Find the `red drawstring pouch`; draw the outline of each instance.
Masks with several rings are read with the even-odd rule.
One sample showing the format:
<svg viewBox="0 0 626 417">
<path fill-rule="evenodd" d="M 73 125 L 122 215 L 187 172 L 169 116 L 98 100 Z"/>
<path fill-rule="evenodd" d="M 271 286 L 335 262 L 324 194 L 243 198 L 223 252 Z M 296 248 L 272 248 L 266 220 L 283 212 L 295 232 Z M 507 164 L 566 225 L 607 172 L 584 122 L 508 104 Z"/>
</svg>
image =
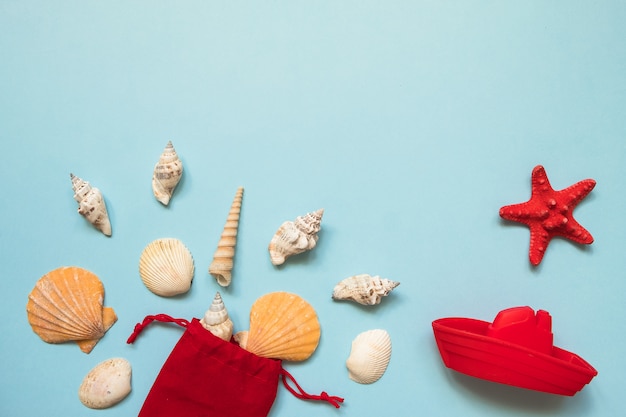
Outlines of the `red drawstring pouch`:
<svg viewBox="0 0 626 417">
<path fill-rule="evenodd" d="M 195 417 L 267 417 L 277 395 L 278 380 L 282 379 L 283 384 L 292 394 L 301 399 L 326 401 L 339 409 L 342 399 L 322 392 L 319 396 L 307 394 L 287 371 L 282 368 L 282 361 L 260 357 L 243 349 L 233 342 L 226 342 L 205 329 L 195 317 L 190 321 L 160 314 L 146 317 L 142 323 L 138 323 L 127 341 L 131 345 L 146 326 L 154 321 L 174 323 L 186 329 L 164 364 L 148 394 L 140 411 L 139 417 L 174 417 L 178 416 Z"/>
</svg>

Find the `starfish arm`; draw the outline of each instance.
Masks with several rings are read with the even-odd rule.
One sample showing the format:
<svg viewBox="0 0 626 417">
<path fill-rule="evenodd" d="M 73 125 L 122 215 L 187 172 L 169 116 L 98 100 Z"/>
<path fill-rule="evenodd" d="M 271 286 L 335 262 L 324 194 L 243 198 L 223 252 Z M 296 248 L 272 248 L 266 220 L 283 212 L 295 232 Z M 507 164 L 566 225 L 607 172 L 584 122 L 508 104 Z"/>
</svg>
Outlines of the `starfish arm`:
<svg viewBox="0 0 626 417">
<path fill-rule="evenodd" d="M 538 164 L 533 170 L 531 176 L 531 201 L 537 198 L 546 193 L 552 192 L 553 190 L 548 178 L 544 167 Z"/>
<path fill-rule="evenodd" d="M 573 241 L 579 244 L 589 244 L 593 243 L 594 239 L 592 235 L 572 217 L 569 216 L 566 229 L 554 234 L 560 236 Z"/>
<path fill-rule="evenodd" d="M 537 266 L 541 261 L 549 244 L 551 239 L 551 235 L 547 231 L 541 227 L 537 225 L 530 225 L 530 237 L 529 258 L 532 265 Z"/>
<path fill-rule="evenodd" d="M 564 198 L 567 202 L 567 205 L 573 209 L 579 203 L 592 191 L 596 184 L 595 180 L 591 179 L 587 179 L 578 182 L 558 192 L 558 194 Z"/>
</svg>

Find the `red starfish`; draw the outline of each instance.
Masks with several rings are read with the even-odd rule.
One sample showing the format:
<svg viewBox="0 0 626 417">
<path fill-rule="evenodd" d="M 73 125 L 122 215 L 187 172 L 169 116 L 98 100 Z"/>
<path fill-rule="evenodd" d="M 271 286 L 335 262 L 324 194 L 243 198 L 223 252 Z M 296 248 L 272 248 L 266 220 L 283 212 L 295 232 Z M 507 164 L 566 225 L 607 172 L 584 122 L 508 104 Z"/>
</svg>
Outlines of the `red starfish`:
<svg viewBox="0 0 626 417">
<path fill-rule="evenodd" d="M 573 211 L 576 205 L 586 197 L 594 187 L 596 183 L 593 179 L 582 180 L 567 188 L 556 192 L 550 184 L 543 166 L 539 165 L 533 169 L 531 181 L 532 191 L 530 200 L 524 203 L 505 206 L 500 209 L 499 213 L 502 218 L 527 225 L 530 229 L 530 243 L 529 254 L 530 262 L 535 266 L 540 263 L 551 239 L 556 236 L 564 237 L 580 244 L 590 244 L 594 241 L 592 235 L 573 218 Z"/>
</svg>

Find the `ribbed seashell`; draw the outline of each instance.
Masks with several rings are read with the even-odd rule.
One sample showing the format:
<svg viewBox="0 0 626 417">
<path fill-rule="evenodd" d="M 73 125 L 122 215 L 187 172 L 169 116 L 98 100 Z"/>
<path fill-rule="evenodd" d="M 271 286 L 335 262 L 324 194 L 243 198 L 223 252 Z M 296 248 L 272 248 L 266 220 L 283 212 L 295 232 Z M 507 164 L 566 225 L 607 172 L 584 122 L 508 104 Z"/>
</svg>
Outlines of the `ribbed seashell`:
<svg viewBox="0 0 626 417">
<path fill-rule="evenodd" d="M 29 295 L 26 309 L 29 322 L 34 332 L 43 340 L 48 343 L 62 343 L 70 341 L 75 341 L 83 352 L 90 353 L 99 340 L 116 321 L 117 317 L 113 309 L 109 307 L 103 307 L 104 293 L 104 288 L 102 283 L 96 275 L 85 269 L 73 266 L 58 268 L 49 272 L 40 278 Z"/>
<path fill-rule="evenodd" d="M 310 304 L 298 295 L 285 292 L 274 292 L 265 295 L 256 300 L 250 310 L 250 328 L 245 343 L 245 349 L 257 355 L 262 357 L 292 361 L 301 361 L 310 357 L 317 347 L 321 332 L 316 312 Z"/>
<path fill-rule="evenodd" d="M 96 365 L 85 377 L 79 388 L 78 393 L 80 401 L 86 406 L 93 409 L 103 409 L 108 408 L 122 401 L 131 391 L 131 379 L 132 371 L 130 363 L 125 358 L 111 358 Z"/>
<path fill-rule="evenodd" d="M 350 354 L 346 362 L 350 379 L 361 384 L 369 384 L 375 382 L 382 377 L 387 368 L 391 355 L 391 340 L 389 335 L 385 330 L 379 329 L 375 329 L 366 331 L 360 334 L 353 340 Z"/>
<path fill-rule="evenodd" d="M 204 315 L 200 322 L 202 326 L 216 336 L 226 341 L 230 341 L 233 333 L 233 323 L 229 317 L 228 312 L 225 306 L 220 293 L 217 292 L 213 300 L 211 305 Z"/>
<path fill-rule="evenodd" d="M 90 183 L 75 175 L 70 172 L 70 176 L 74 193 L 73 197 L 78 203 L 78 213 L 80 214 L 99 230 L 107 236 L 111 236 L 112 232 L 111 225 L 103 195 L 99 189 L 91 186 Z"/>
<path fill-rule="evenodd" d="M 400 284 L 399 282 L 366 274 L 361 274 L 346 278 L 338 283 L 334 288 L 332 298 L 336 300 L 351 300 L 363 305 L 375 305 L 380 303 L 383 296 L 387 296 L 392 290 Z"/>
<path fill-rule="evenodd" d="M 316 211 L 308 213 L 303 216 L 299 216 L 293 221 L 287 221 L 282 224 L 270 241 L 269 248 L 270 258 L 273 265 L 282 265 L 288 257 L 294 255 L 313 249 L 316 245 L 318 238 L 318 233 L 321 227 L 321 221 L 324 210 L 320 209 Z"/>
<path fill-rule="evenodd" d="M 243 187 L 239 187 L 233 201 L 222 233 L 215 252 L 212 262 L 209 267 L 209 273 L 214 276 L 218 284 L 224 287 L 230 285 L 232 278 L 232 273 L 237 235 L 243 195 Z"/>
<path fill-rule="evenodd" d="M 173 193 L 181 178 L 183 173 L 183 167 L 182 162 L 179 158 L 173 146 L 171 141 L 169 141 L 154 168 L 152 182 L 153 193 L 157 200 L 163 204 L 168 205 Z"/>
<path fill-rule="evenodd" d="M 139 263 L 139 273 L 142 280 L 145 285 L 149 290 L 158 295 L 168 297 L 185 293 L 190 289 L 194 274 L 194 263 L 193 258 L 189 250 L 180 240 L 173 238 L 162 238 L 149 243 L 142 252 Z"/>
</svg>

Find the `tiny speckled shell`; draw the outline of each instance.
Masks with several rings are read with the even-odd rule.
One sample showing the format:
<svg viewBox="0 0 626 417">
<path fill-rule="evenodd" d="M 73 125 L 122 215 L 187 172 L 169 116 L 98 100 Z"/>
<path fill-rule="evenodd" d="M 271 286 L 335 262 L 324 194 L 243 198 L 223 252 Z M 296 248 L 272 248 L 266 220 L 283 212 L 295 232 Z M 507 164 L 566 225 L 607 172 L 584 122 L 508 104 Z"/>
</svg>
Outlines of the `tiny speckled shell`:
<svg viewBox="0 0 626 417">
<path fill-rule="evenodd" d="M 81 402 L 86 406 L 93 409 L 101 409 L 108 408 L 122 401 L 131 391 L 131 365 L 126 359 L 120 358 L 112 358 L 98 364 L 87 374 L 79 388 L 78 394 Z"/>
</svg>

